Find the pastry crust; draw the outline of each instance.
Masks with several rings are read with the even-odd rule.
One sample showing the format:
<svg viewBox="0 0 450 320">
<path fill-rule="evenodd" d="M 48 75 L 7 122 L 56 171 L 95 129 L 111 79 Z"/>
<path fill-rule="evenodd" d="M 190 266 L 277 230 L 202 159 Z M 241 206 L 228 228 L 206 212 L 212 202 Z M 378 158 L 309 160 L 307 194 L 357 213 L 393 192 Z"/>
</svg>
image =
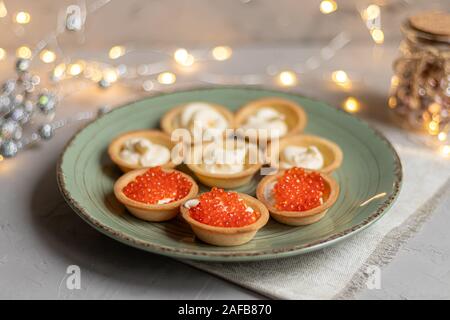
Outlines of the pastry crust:
<svg viewBox="0 0 450 320">
<path fill-rule="evenodd" d="M 237 246 L 248 242 L 253 239 L 257 231 L 263 227 L 268 221 L 269 217 L 269 213 L 266 207 L 258 200 L 246 194 L 238 193 L 239 197 L 243 199 L 247 205 L 257 211 L 261 214 L 257 221 L 249 225 L 241 227 L 223 227 L 211 226 L 200 222 L 190 217 L 189 210 L 183 204 L 180 208 L 181 214 L 184 219 L 191 227 L 196 236 L 203 241 L 210 244 L 220 246 Z"/>
<path fill-rule="evenodd" d="M 122 191 L 124 187 L 138 176 L 144 174 L 148 168 L 144 168 L 131 171 L 121 176 L 116 182 L 114 186 L 114 193 L 117 199 L 135 216 L 140 219 L 148 221 L 157 222 L 169 220 L 175 217 L 179 212 L 180 206 L 186 201 L 195 197 L 198 192 L 198 186 L 192 177 L 179 171 L 172 169 L 163 169 L 163 171 L 168 172 L 176 171 L 192 183 L 192 186 L 188 194 L 183 198 L 176 201 L 165 204 L 147 204 L 130 199 Z"/>
<path fill-rule="evenodd" d="M 294 226 L 307 225 L 318 221 L 323 218 L 328 210 L 337 200 L 339 193 L 339 185 L 333 178 L 325 174 L 320 173 L 326 183 L 326 186 L 323 204 L 310 210 L 302 211 L 288 211 L 278 210 L 270 200 L 266 198 L 266 188 L 284 174 L 285 170 L 281 170 L 276 174 L 267 176 L 260 181 L 257 188 L 257 197 L 267 208 L 270 212 L 271 217 L 281 223 Z M 313 172 L 309 170 L 304 170 L 308 172 Z"/>
<path fill-rule="evenodd" d="M 297 146 L 306 147 L 314 145 L 318 148 L 324 159 L 324 167 L 318 171 L 322 172 L 320 173 L 330 174 L 336 170 L 341 166 L 343 159 L 343 153 L 340 147 L 335 143 L 331 141 L 321 137 L 313 135 L 301 134 L 297 135 L 286 137 L 280 140 L 279 145 L 279 162 L 281 162 L 283 157 L 283 152 L 286 147 L 291 146 Z"/>
<path fill-rule="evenodd" d="M 169 135 L 160 131 L 156 130 L 138 130 L 134 131 L 131 131 L 120 135 L 113 140 L 110 144 L 108 148 L 108 153 L 111 160 L 124 172 L 128 172 L 132 170 L 144 168 L 141 164 L 133 165 L 126 162 L 120 157 L 120 153 L 123 145 L 125 141 L 131 138 L 145 138 L 149 140 L 153 143 L 162 145 L 166 147 L 170 150 L 174 147 L 174 143 L 171 140 Z M 161 166 L 164 168 L 173 168 L 177 165 L 170 160 L 170 161 Z"/>
<path fill-rule="evenodd" d="M 223 188 L 227 189 L 234 188 L 244 185 L 250 182 L 252 178 L 262 166 L 263 162 L 261 153 L 255 156 L 257 157 L 258 163 L 250 164 L 248 162 L 248 154 L 246 160 L 245 169 L 240 172 L 227 174 L 213 173 L 207 171 L 202 168 L 201 164 L 193 163 L 187 164 L 188 167 L 201 182 L 206 185 L 212 187 L 216 187 Z M 196 154 L 195 148 L 194 146 L 193 153 Z M 210 144 L 205 144 L 206 146 Z"/>
<path fill-rule="evenodd" d="M 160 121 L 160 126 L 163 131 L 169 135 L 171 135 L 174 130 L 181 127 L 178 122 L 181 114 L 183 110 L 189 103 L 188 104 L 184 104 L 174 108 L 164 114 Z M 234 126 L 234 117 L 233 113 L 224 106 L 217 104 L 206 102 L 204 102 L 224 116 L 228 123 L 228 128 L 233 130 Z"/>
<path fill-rule="evenodd" d="M 307 123 L 307 115 L 303 108 L 298 104 L 290 100 L 276 97 L 270 97 L 252 101 L 241 107 L 235 114 L 235 122 L 236 128 L 242 127 L 250 116 L 256 113 L 258 109 L 265 107 L 270 107 L 285 115 L 285 121 L 288 127 L 288 132 L 283 136 L 288 136 L 294 134 L 303 132 L 304 129 Z M 258 136 L 250 134 L 247 138 L 251 140 L 258 139 Z M 267 140 L 271 140 L 269 136 Z"/>
</svg>

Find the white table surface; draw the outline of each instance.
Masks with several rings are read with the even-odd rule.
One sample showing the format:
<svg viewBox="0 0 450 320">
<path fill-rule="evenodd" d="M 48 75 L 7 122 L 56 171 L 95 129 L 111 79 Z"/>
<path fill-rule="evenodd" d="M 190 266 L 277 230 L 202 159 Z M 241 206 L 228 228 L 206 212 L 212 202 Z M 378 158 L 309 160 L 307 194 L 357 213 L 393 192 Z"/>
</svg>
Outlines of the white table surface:
<svg viewBox="0 0 450 320">
<path fill-rule="evenodd" d="M 61 129 L 51 142 L 43 144 L 22 153 L 12 161 L 3 161 L 0 165 L 0 298 L 65 299 L 234 299 L 259 299 L 264 297 L 234 285 L 174 260 L 128 247 L 99 233 L 85 223 L 69 208 L 58 191 L 55 172 L 56 161 L 64 145 L 81 124 Z M 450 298 L 450 211 L 450 199 L 446 199 L 423 226 L 422 230 L 401 249 L 395 259 L 382 270 L 382 288 L 378 290 L 365 290 L 357 294 L 356 298 L 373 299 Z M 327 62 L 318 70 L 300 78 L 300 84 L 296 91 L 327 101 L 336 106 L 348 95 L 359 97 L 363 102 L 363 117 L 383 119 L 387 91 L 391 74 L 391 63 L 396 54 L 396 45 L 381 48 L 350 46 L 340 51 L 336 57 Z M 218 72 L 263 72 L 270 61 L 278 61 L 282 67 L 303 60 L 318 49 L 304 49 L 299 47 L 286 48 L 267 48 L 235 50 L 235 60 L 212 67 Z M 117 86 L 106 92 L 96 88 L 88 88 L 69 98 L 60 105 L 59 116 L 69 115 L 79 110 L 91 110 L 104 103 L 115 105 L 138 98 L 143 93 Z M 344 92 L 324 80 L 324 72 L 342 68 L 357 80 L 352 93 Z M 70 265 L 78 265 L 81 269 L 81 290 L 68 290 L 66 286 L 66 268 Z"/>
</svg>

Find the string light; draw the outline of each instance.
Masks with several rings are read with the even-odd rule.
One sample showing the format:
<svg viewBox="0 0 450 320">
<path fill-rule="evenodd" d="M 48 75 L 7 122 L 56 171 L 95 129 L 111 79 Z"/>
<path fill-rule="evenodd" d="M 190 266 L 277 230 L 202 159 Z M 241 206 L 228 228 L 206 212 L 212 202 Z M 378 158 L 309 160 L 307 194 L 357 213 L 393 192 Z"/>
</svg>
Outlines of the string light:
<svg viewBox="0 0 450 320">
<path fill-rule="evenodd" d="M 356 98 L 352 97 L 348 97 L 344 102 L 343 107 L 345 111 L 352 113 L 358 112 L 360 108 L 360 104 L 358 100 Z"/>
<path fill-rule="evenodd" d="M 15 17 L 15 21 L 19 24 L 28 24 L 30 22 L 31 18 L 30 14 L 26 12 L 22 11 L 20 12 L 18 12 Z"/>
<path fill-rule="evenodd" d="M 215 60 L 222 61 L 226 60 L 230 58 L 232 54 L 232 50 L 231 47 L 227 46 L 218 46 L 212 49 L 212 55 Z"/>
<path fill-rule="evenodd" d="M 440 112 L 441 108 L 441 105 L 437 103 L 433 103 L 428 106 L 428 109 L 431 114 L 432 113 L 436 113 Z"/>
<path fill-rule="evenodd" d="M 6 51 L 2 48 L 0 48 L 0 61 L 4 59 L 6 56 Z"/>
<path fill-rule="evenodd" d="M 109 83 L 113 83 L 117 81 L 118 77 L 117 71 L 115 69 L 111 68 L 107 68 L 103 70 L 103 79 Z"/>
<path fill-rule="evenodd" d="M 66 67 L 67 66 L 63 63 L 61 63 L 54 68 L 53 73 L 53 79 L 55 80 L 59 80 L 63 78 L 65 73 Z"/>
<path fill-rule="evenodd" d="M 375 4 L 370 4 L 363 12 L 363 18 L 366 20 L 372 20 L 377 19 L 380 15 L 380 8 L 379 6 Z"/>
<path fill-rule="evenodd" d="M 167 85 L 175 83 L 176 79 L 176 75 L 170 72 L 163 72 L 158 75 L 157 80 L 159 83 Z"/>
<path fill-rule="evenodd" d="M 291 86 L 295 85 L 298 81 L 297 77 L 295 73 L 291 71 L 283 71 L 279 73 L 278 78 L 279 83 L 283 86 Z"/>
<path fill-rule="evenodd" d="M 16 51 L 16 55 L 18 58 L 29 59 L 31 58 L 32 54 L 31 49 L 29 47 L 25 46 L 20 46 Z"/>
<path fill-rule="evenodd" d="M 126 53 L 126 48 L 123 46 L 113 46 L 109 51 L 109 58 L 112 59 L 117 59 L 122 56 Z"/>
<path fill-rule="evenodd" d="M 384 43 L 384 32 L 380 29 L 374 29 L 370 31 L 372 38 L 376 44 L 380 44 Z"/>
<path fill-rule="evenodd" d="M 397 98 L 395 96 L 391 96 L 388 100 L 388 106 L 392 109 L 396 107 L 397 105 Z"/>
<path fill-rule="evenodd" d="M 443 142 L 444 141 L 448 140 L 447 139 L 447 133 L 445 132 L 440 132 L 438 135 L 438 140 Z"/>
<path fill-rule="evenodd" d="M 350 87 L 350 80 L 346 72 L 342 70 L 338 70 L 333 72 L 331 77 L 333 82 L 343 87 Z"/>
<path fill-rule="evenodd" d="M 3 1 L 0 1 L 0 18 L 2 18 L 6 17 L 6 16 L 8 12 L 6 7 Z"/>
<path fill-rule="evenodd" d="M 450 145 L 443 145 L 445 146 L 441 146 L 440 151 L 442 155 L 446 157 L 449 156 L 450 156 Z"/>
<path fill-rule="evenodd" d="M 325 0 L 320 3 L 320 11 L 324 14 L 328 14 L 333 12 L 337 10 L 338 6 L 336 2 L 333 0 Z"/>
<path fill-rule="evenodd" d="M 72 76 L 76 76 L 80 74 L 83 70 L 83 65 L 80 63 L 73 63 L 75 64 L 70 64 L 68 67 L 68 73 Z"/>
<path fill-rule="evenodd" d="M 399 79 L 398 77 L 394 75 L 394 76 L 391 77 L 391 86 L 393 87 L 397 87 L 399 84 Z"/>
<path fill-rule="evenodd" d="M 194 64 L 195 60 L 193 56 L 187 50 L 183 48 L 180 48 L 175 51 L 173 57 L 174 55 L 174 60 L 179 64 L 183 66 L 191 66 Z"/>
<path fill-rule="evenodd" d="M 43 50 L 40 54 L 40 59 L 45 63 L 50 63 L 54 62 L 56 58 L 56 54 L 52 51 L 48 50 Z"/>
<path fill-rule="evenodd" d="M 433 135 L 437 135 L 439 131 L 439 123 L 433 120 L 434 121 L 430 121 L 428 125 L 428 130 L 429 134 Z"/>
</svg>

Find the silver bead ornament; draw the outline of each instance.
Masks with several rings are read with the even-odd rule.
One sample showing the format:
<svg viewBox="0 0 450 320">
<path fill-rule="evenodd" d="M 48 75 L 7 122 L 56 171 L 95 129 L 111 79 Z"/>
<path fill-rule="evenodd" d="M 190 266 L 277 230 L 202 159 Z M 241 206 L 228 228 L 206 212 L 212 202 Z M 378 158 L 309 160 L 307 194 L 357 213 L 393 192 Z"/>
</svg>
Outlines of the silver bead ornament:
<svg viewBox="0 0 450 320">
<path fill-rule="evenodd" d="M 97 114 L 99 117 L 102 116 L 107 113 L 110 112 L 111 109 L 110 106 L 105 105 L 105 106 L 100 107 L 98 110 Z"/>
<path fill-rule="evenodd" d="M 11 79 L 9 80 L 7 80 L 3 85 L 3 86 L 2 90 L 5 95 L 8 95 L 12 93 L 16 88 L 16 81 Z"/>
<path fill-rule="evenodd" d="M 56 99 L 53 95 L 49 94 L 41 94 L 38 99 L 37 105 L 41 111 L 45 114 L 49 114 L 49 113 L 53 112 L 56 106 Z"/>
<path fill-rule="evenodd" d="M 45 140 L 48 140 L 52 138 L 54 133 L 54 131 L 53 127 L 49 124 L 44 124 L 38 129 L 38 133 L 41 138 Z"/>
<path fill-rule="evenodd" d="M 20 127 L 17 121 L 11 120 L 13 119 L 8 119 L 0 125 L 0 135 L 5 139 L 9 139 L 13 138 L 16 131 Z"/>
<path fill-rule="evenodd" d="M 17 143 L 11 140 L 7 140 L 3 142 L 0 147 L 0 153 L 3 157 L 7 158 L 11 158 L 15 156 L 16 156 L 17 153 L 19 148 L 18 147 Z"/>
<path fill-rule="evenodd" d="M 19 58 L 16 63 L 16 71 L 20 73 L 24 72 L 28 70 L 30 66 L 30 61 L 29 59 Z"/>
</svg>

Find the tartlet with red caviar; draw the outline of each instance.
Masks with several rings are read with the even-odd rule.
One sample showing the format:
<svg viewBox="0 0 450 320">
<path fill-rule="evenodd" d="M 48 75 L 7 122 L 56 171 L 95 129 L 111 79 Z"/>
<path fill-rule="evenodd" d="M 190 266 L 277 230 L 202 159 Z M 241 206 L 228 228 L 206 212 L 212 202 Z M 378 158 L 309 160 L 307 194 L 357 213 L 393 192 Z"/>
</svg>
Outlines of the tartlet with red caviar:
<svg viewBox="0 0 450 320">
<path fill-rule="evenodd" d="M 187 200 L 196 196 L 198 192 L 198 186 L 190 176 L 173 169 L 167 169 L 158 167 L 133 170 L 120 177 L 116 182 L 114 186 L 114 193 L 117 199 L 135 216 L 143 220 L 156 222 L 169 220 L 175 217 L 179 212 L 180 205 Z"/>
<path fill-rule="evenodd" d="M 294 168 L 281 171 L 274 175 L 269 175 L 262 179 L 257 188 L 257 197 L 268 209 L 272 218 L 283 224 L 298 226 L 311 224 L 317 222 L 325 216 L 328 210 L 337 200 L 339 193 L 339 185 L 332 177 L 317 171 L 304 170 L 303 168 Z"/>
<path fill-rule="evenodd" d="M 182 216 L 191 227 L 196 236 L 203 241 L 210 244 L 220 246 L 237 246 L 248 242 L 253 239 L 258 230 L 262 228 L 267 222 L 269 218 L 269 213 L 266 207 L 258 200 L 246 194 L 226 191 L 216 188 L 212 188 L 212 190 L 204 193 L 196 198 L 187 201 L 182 205 L 180 209 Z"/>
</svg>

